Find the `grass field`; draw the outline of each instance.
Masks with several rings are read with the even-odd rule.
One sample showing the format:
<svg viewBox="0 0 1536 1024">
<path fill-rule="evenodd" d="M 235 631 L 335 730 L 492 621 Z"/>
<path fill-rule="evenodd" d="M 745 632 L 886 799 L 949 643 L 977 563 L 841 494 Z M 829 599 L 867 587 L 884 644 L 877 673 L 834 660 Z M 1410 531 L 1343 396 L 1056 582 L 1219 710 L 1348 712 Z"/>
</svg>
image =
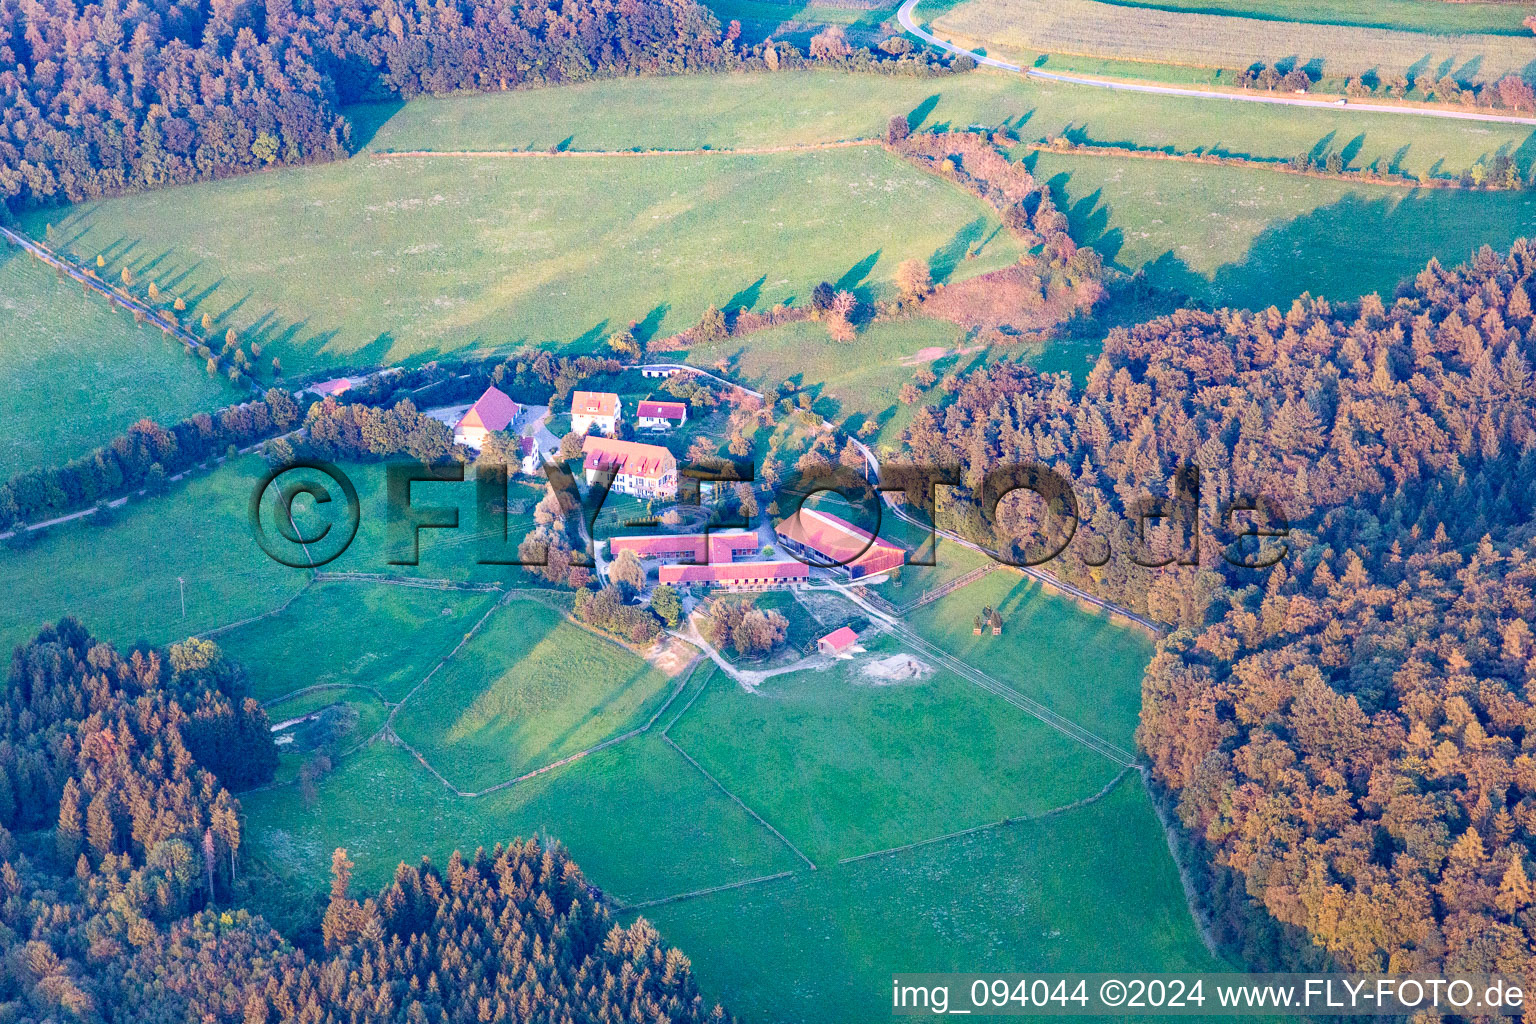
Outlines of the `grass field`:
<svg viewBox="0 0 1536 1024">
<path fill-rule="evenodd" d="M 1441 0 L 1275 0 L 1107 0 L 1116 5 L 1195 13 L 1228 15 L 1274 21 L 1384 28 L 1440 34 L 1479 33 L 1514 35 L 1530 34 L 1520 22 L 1529 12 L 1529 5 L 1509 2 L 1448 2 Z"/>
<path fill-rule="evenodd" d="M 219 634 L 214 638 L 226 653 L 247 667 L 253 696 L 266 701 L 306 686 L 328 684 L 370 687 L 392 700 L 398 700 L 452 648 L 494 602 L 495 595 L 423 589 L 379 584 L 336 582 L 312 586 L 281 613 Z"/>
<path fill-rule="evenodd" d="M 901 34 L 894 15 L 899 3 L 886 2 L 867 6 L 842 6 L 835 4 L 795 2 L 780 3 L 769 0 L 710 0 L 705 4 L 725 26 L 735 19 L 742 24 L 742 45 L 749 45 L 768 38 L 791 41 L 803 47 L 812 35 L 827 25 L 841 26 L 855 44 L 872 45 L 888 34 Z"/>
<path fill-rule="evenodd" d="M 262 174 L 75 207 L 58 222 L 68 250 L 90 259 L 103 250 L 114 267 L 125 262 L 141 275 L 181 276 L 178 291 L 205 295 L 193 309 L 239 327 L 281 358 L 289 376 L 326 366 L 423 360 L 449 352 L 511 348 L 528 342 L 587 350 L 635 320 L 646 336 L 690 327 L 709 304 L 760 307 L 804 297 L 822 279 L 873 297 L 884 292 L 896 265 L 908 257 L 928 258 L 964 241 L 992 238 L 964 272 L 977 273 L 1010 263 L 1019 251 L 988 210 L 958 189 L 872 148 L 760 156 L 671 156 L 629 159 L 361 158 L 338 164 Z"/>
<path fill-rule="evenodd" d="M 915 129 L 983 125 L 1008 127 L 1030 142 L 1069 130 L 1093 140 L 1183 151 L 1204 150 L 1280 160 L 1319 147 L 1348 150 L 1354 166 L 1395 163 L 1411 174 L 1425 174 L 1434 168 L 1457 173 L 1498 150 L 1519 151 L 1524 162 L 1536 156 L 1536 133 L 1527 127 L 1307 108 L 1269 108 L 1256 104 L 1221 104 L 1169 96 L 1139 95 L 1133 101 L 1111 92 L 986 72 L 929 80 L 805 71 L 801 73 L 674 77 L 587 83 L 567 88 L 412 101 L 402 107 L 354 107 L 349 112 L 374 150 L 547 148 L 566 142 L 574 149 L 734 147 L 816 143 L 881 134 L 890 115 L 905 112 Z M 1447 9 L 1467 6 L 1424 0 Z"/>
<path fill-rule="evenodd" d="M 84 296 L 79 285 L 64 283 L 34 258 L 6 246 L 0 248 L 0 480 L 33 466 L 60 464 L 106 442 L 145 415 L 165 423 L 227 404 L 237 395 L 225 378 L 209 378 L 200 361 L 188 358 L 180 345 L 149 328 L 137 328 L 128 313 L 110 308 L 104 298 Z"/>
<path fill-rule="evenodd" d="M 868 663 L 902 653 L 898 644 L 878 639 L 866 643 L 870 653 L 825 669 L 774 676 L 751 694 L 728 680 L 718 680 L 671 730 L 671 737 L 820 865 L 1017 815 L 1036 814 L 1090 795 L 1105 785 L 1120 768 L 969 683 L 942 671 L 922 679 L 883 685 L 863 673 Z"/>
<path fill-rule="evenodd" d="M 1108 263 L 1130 272 L 1144 267 L 1152 283 L 1221 304 L 1258 308 L 1274 303 L 1286 306 L 1301 290 L 1342 300 L 1376 291 L 1387 297 L 1401 280 L 1418 272 L 1432 255 L 1449 264 L 1462 262 L 1484 243 L 1500 249 L 1528 231 L 1536 213 L 1536 198 L 1530 193 L 1382 189 L 1240 168 L 1174 164 L 1123 158 L 1040 154 L 1035 173 L 1048 181 L 1072 223 L 1073 236 L 1099 249 Z"/>
<path fill-rule="evenodd" d="M 1014 571 L 1002 570 L 912 612 L 907 621 L 924 638 L 1052 708 L 1056 712 L 1127 749 L 1134 749 L 1134 732 L 1139 719 L 1141 673 L 1154 651 L 1151 639 L 1139 630 L 1114 624 L 1106 616 L 1087 613 L 1069 599 L 1052 594 Z M 1004 620 L 1003 636 L 973 635 L 973 620 L 984 606 L 999 610 Z"/>
<path fill-rule="evenodd" d="M 566 622 L 557 611 L 538 601 L 519 599 L 498 610 L 466 647 L 401 709 L 394 728 L 452 782 L 468 791 L 482 789 L 587 748 L 645 721 L 672 689 L 672 681 L 627 649 Z"/>
<path fill-rule="evenodd" d="M 100 638 L 124 645 L 143 640 L 160 645 L 273 609 L 304 586 L 308 574 L 270 561 L 253 541 L 248 524 L 248 497 L 266 467 L 256 456 L 247 456 L 187 481 L 171 484 L 167 495 L 131 503 L 106 515 L 59 526 L 32 537 L 21 547 L 0 551 L 0 588 L 11 597 L 0 612 L 0 650 L 27 639 L 42 622 L 73 614 Z M 185 583 L 185 617 L 181 612 L 181 578 Z"/>
<path fill-rule="evenodd" d="M 976 834 L 900 854 L 798 874 L 794 878 L 645 910 L 669 941 L 687 951 L 706 994 L 752 1024 L 870 1024 L 891 1019 L 891 975 L 903 971 L 1190 971 L 1223 969 L 1205 951 L 1187 911 L 1160 826 L 1139 783 L 1129 777 L 1104 800 L 1061 816 Z"/>
<path fill-rule="evenodd" d="M 648 735 L 476 801 L 455 797 L 399 747 L 380 742 L 348 759 L 320 785 L 316 805 L 306 809 L 295 786 L 242 795 L 252 851 L 284 875 L 323 889 L 333 848 L 346 847 L 357 866 L 358 883 L 374 888 L 389 879 L 397 863 L 428 855 L 441 864 L 454 848 L 469 850 L 518 837 L 552 836 L 570 848 L 589 879 L 620 902 L 641 901 L 792 869 L 799 863 L 789 851 L 660 740 Z"/>
<path fill-rule="evenodd" d="M 1427 35 L 1417 32 L 1309 22 L 1287 22 L 1283 30 L 1256 23 L 1252 18 L 1106 3 L 1101 0 L 969 0 L 934 20 L 934 33 L 964 45 L 975 41 L 1005 52 L 1053 52 L 1217 68 L 1243 68 L 1255 63 L 1284 61 L 1304 66 L 1318 75 L 1401 74 L 1434 80 L 1450 73 L 1464 80 L 1494 81 L 1510 73 L 1529 75 L 1536 58 L 1536 39 L 1506 35 Z"/>
</svg>

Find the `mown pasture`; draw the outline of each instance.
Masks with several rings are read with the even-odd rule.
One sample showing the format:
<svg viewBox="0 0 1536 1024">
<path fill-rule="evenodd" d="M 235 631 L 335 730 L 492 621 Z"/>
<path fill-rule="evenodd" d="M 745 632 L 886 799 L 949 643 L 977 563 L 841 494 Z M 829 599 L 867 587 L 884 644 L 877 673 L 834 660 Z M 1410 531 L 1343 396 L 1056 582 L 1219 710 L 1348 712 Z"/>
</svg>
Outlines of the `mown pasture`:
<svg viewBox="0 0 1536 1024">
<path fill-rule="evenodd" d="M 334 582 L 312 585 L 280 613 L 216 634 L 213 638 L 229 656 L 247 667 L 253 697 L 265 701 L 311 686 L 368 688 L 391 700 L 399 700 L 478 622 L 495 600 L 497 595 L 372 583 Z"/>
<path fill-rule="evenodd" d="M 1140 676 L 1153 652 L 1153 640 L 1140 630 L 1113 623 L 1106 614 L 1091 612 L 1011 570 L 1004 568 L 912 612 L 907 621 L 922 637 L 1123 748 L 1134 749 L 1134 732 L 1140 716 Z M 1004 621 L 1002 636 L 974 634 L 974 618 L 985 608 L 998 609 Z"/>
<path fill-rule="evenodd" d="M 1116 775 L 1121 768 L 969 683 L 943 671 L 906 679 L 884 679 L 871 673 L 883 661 L 906 654 L 899 644 L 877 637 L 864 643 L 868 652 L 829 666 L 773 676 L 750 693 L 720 676 L 669 733 L 673 739 L 819 865 L 1013 817 L 1037 814 L 1094 794 Z"/>
<path fill-rule="evenodd" d="M 546 149 L 563 146 L 576 150 L 729 148 L 808 145 L 881 135 L 892 114 L 906 114 L 913 130 L 963 129 L 972 124 L 1008 129 L 1029 142 L 1064 133 L 1094 141 L 1187 152 L 1198 150 L 1279 160 L 1318 149 L 1346 150 L 1353 167 L 1379 162 L 1413 174 L 1456 174 L 1502 149 L 1532 159 L 1535 132 L 1527 126 L 1408 117 L 1326 108 L 1280 108 L 1154 95 L 1127 96 L 1109 91 L 987 72 L 928 79 L 820 72 L 663 77 L 584 84 L 558 89 L 414 100 L 404 105 L 354 107 L 349 111 L 369 151 Z M 1434 6 L 1463 7 L 1434 0 Z"/>
<path fill-rule="evenodd" d="M 519 598 L 497 611 L 455 657 L 404 705 L 394 721 L 395 730 L 454 784 L 465 790 L 481 790 L 554 762 L 644 723 L 674 689 L 674 681 L 630 650 L 567 622 L 560 612 L 539 601 Z"/>
<path fill-rule="evenodd" d="M 1243 69 L 1252 64 L 1284 62 L 1302 66 L 1317 75 L 1403 75 L 1434 80 L 1450 74 L 1465 81 L 1495 81 L 1508 74 L 1525 74 L 1536 57 L 1536 42 L 1529 37 L 1488 34 L 1434 35 L 1392 29 L 1298 21 L 1286 22 L 1283 29 L 1250 18 L 1212 13 L 1195 13 L 1090 0 L 968 0 L 933 20 L 934 33 L 963 45 L 979 43 L 1005 53 L 1050 52 L 1213 68 Z"/>
<path fill-rule="evenodd" d="M 1418 272 L 1432 255 L 1448 265 L 1462 262 L 1484 244 L 1503 249 L 1529 230 L 1536 213 L 1536 193 L 1385 188 L 1274 173 L 1256 169 L 1184 164 L 1130 158 L 1041 154 L 1032 162 L 1036 175 L 1049 183 L 1060 207 L 1068 213 L 1074 237 L 1098 249 L 1109 264 L 1130 273 L 1143 268 L 1152 284 L 1215 304 L 1259 309 L 1274 303 L 1284 308 L 1302 291 L 1343 301 L 1376 291 L 1388 298 L 1398 283 Z"/>
<path fill-rule="evenodd" d="M 1529 31 L 1521 23 L 1528 12 L 1523 4 L 1504 2 L 1446 2 L 1442 0 L 1107 0 L 1115 4 L 1183 12 L 1230 15 L 1279 22 L 1309 22 L 1321 24 L 1384 28 L 1438 34 L 1481 33 L 1525 36 Z"/>
<path fill-rule="evenodd" d="M 123 647 L 141 641 L 161 645 L 270 611 L 305 587 L 307 572 L 277 564 L 260 551 L 249 530 L 249 496 L 267 467 L 253 454 L 170 485 L 167 494 L 135 500 L 126 506 L 33 534 L 0 555 L 0 588 L 12 596 L 0 613 L 0 643 L 5 649 L 33 635 L 40 624 L 69 614 L 79 618 L 97 636 Z"/>
<path fill-rule="evenodd" d="M 560 841 L 571 850 L 589 879 L 620 903 L 637 902 L 790 870 L 798 863 L 791 853 L 661 740 L 649 734 L 496 793 L 472 800 L 455 796 L 400 747 L 380 740 L 345 760 L 318 785 L 314 806 L 306 806 L 297 786 L 279 787 L 242 796 L 252 853 L 299 887 L 324 888 L 332 850 L 343 846 L 356 864 L 359 884 L 376 887 L 389 879 L 398 863 L 428 856 L 441 865 L 455 848 L 468 851 L 518 837 L 541 836 Z"/>
<path fill-rule="evenodd" d="M 45 265 L 19 250 L 0 246 L 0 481 L 21 470 L 66 462 L 112 439 L 144 416 L 168 423 L 199 411 L 213 410 L 241 396 L 224 377 L 209 377 L 201 360 L 190 359 L 181 344 L 149 327 L 136 327 L 131 314 L 112 307 L 99 295 L 86 296 L 80 285 L 60 280 Z"/>
<path fill-rule="evenodd" d="M 943 252 L 961 238 L 981 248 L 962 273 L 978 273 L 1011 263 L 1019 249 L 989 211 L 966 193 L 871 146 L 801 153 L 621 157 L 427 158 L 369 155 L 337 164 L 256 175 L 73 207 L 56 225 L 65 250 L 92 260 L 99 253 L 141 275 L 181 275 L 184 290 L 203 295 L 192 313 L 209 312 L 280 357 L 289 376 L 329 367 L 388 364 L 472 351 L 509 350 L 526 344 L 588 351 L 634 321 L 643 336 L 666 335 L 693 324 L 709 305 L 760 308 L 805 298 L 824 279 L 871 299 L 885 292 L 898 262 Z"/>
<path fill-rule="evenodd" d="M 741 1018 L 754 1024 L 870 1024 L 890 1018 L 891 976 L 899 972 L 958 971 L 1231 970 L 1206 952 L 1187 909 L 1160 823 L 1133 774 L 1102 800 L 1048 819 L 1020 823 L 884 857 L 799 873 L 795 877 L 644 910 L 668 940 L 686 950 L 708 998 L 720 1000 Z"/>
</svg>

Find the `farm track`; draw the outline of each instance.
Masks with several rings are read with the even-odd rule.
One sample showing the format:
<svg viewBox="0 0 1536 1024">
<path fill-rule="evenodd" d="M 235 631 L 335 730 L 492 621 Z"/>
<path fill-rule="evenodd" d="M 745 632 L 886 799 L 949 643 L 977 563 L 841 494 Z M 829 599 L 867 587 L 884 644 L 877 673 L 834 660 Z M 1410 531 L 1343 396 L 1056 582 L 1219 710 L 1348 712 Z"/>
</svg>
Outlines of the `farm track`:
<svg viewBox="0 0 1536 1024">
<path fill-rule="evenodd" d="M 1536 126 L 1536 117 L 1524 117 L 1457 110 L 1350 101 L 1341 106 L 1336 101 L 1292 96 L 1263 95 L 1110 80 L 1081 75 L 1046 72 L 987 57 L 955 45 L 921 28 L 911 16 L 920 0 L 906 0 L 897 11 L 897 18 L 903 29 L 926 42 L 952 54 L 970 56 L 982 66 L 1021 74 L 1034 79 L 1117 91 L 1198 99 L 1339 110 L 1367 113 L 1419 116 L 1447 119 Z"/>
<path fill-rule="evenodd" d="M 370 159 L 381 160 L 396 158 L 424 159 L 429 158 L 555 159 L 600 158 L 640 158 L 694 156 L 743 156 L 776 155 L 853 148 L 882 146 L 882 140 L 870 138 L 859 138 L 824 142 L 731 148 L 704 147 L 688 149 L 570 150 L 421 150 L 369 152 Z"/>
</svg>

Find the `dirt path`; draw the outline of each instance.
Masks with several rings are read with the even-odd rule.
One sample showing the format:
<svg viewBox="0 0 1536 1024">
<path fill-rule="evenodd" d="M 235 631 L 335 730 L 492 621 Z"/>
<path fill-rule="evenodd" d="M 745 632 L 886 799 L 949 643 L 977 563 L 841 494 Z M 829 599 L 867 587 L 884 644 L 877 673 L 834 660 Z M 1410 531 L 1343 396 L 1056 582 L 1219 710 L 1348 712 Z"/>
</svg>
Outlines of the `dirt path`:
<svg viewBox="0 0 1536 1024">
<path fill-rule="evenodd" d="M 698 632 L 695 622 L 691 615 L 686 621 L 686 631 L 669 631 L 673 637 L 697 647 L 704 652 L 718 667 L 747 691 L 754 692 L 764 682 L 776 676 L 789 673 L 823 668 L 832 663 L 822 655 L 813 655 L 776 668 L 760 670 L 743 669 L 734 665 Z"/>
<path fill-rule="evenodd" d="M 743 156 L 768 155 L 876 146 L 882 145 L 882 140 L 859 138 L 824 142 L 729 148 L 704 147 L 689 149 L 568 150 L 419 150 L 370 152 L 369 157 L 376 160 L 400 158 L 508 158 L 517 159 L 638 158 L 692 156 Z"/>
</svg>

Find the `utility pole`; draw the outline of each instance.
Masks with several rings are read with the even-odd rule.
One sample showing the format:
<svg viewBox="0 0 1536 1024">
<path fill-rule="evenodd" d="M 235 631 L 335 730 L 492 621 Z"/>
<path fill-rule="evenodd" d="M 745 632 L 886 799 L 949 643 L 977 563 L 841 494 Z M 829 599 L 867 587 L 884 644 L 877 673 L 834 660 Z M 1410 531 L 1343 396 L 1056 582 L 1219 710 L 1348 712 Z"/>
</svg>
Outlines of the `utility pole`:
<svg viewBox="0 0 1536 1024">
<path fill-rule="evenodd" d="M 185 581 L 183 577 L 178 577 L 178 581 L 180 588 L 181 612 L 181 616 L 184 620 L 186 616 L 185 603 Z"/>
</svg>

